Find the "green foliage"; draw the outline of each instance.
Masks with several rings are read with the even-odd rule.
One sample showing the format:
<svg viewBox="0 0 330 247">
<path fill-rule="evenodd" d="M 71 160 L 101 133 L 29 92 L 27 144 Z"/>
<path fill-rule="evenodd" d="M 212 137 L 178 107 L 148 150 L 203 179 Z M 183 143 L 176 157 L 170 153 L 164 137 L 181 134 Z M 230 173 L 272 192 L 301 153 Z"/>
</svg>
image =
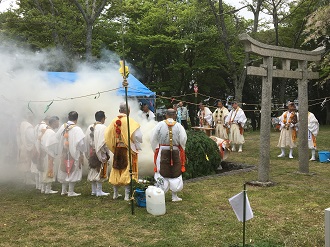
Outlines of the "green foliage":
<svg viewBox="0 0 330 247">
<path fill-rule="evenodd" d="M 200 131 L 188 131 L 187 133 L 186 154 L 187 157 L 186 172 L 182 174 L 185 179 L 198 177 L 213 174 L 215 174 L 216 170 L 221 162 L 221 159 L 219 154 L 219 150 L 215 142 L 208 137 L 204 132 Z"/>
<path fill-rule="evenodd" d="M 227 30 L 227 36 L 232 62 L 227 58 L 224 44 L 219 35 L 221 30 L 210 7 L 210 1 L 192 0 L 187 1 L 177 0 L 127 0 L 123 1 L 107 0 L 101 15 L 93 22 L 92 49 L 93 60 L 106 59 L 114 52 L 125 57 L 134 67 L 134 73 L 140 80 L 159 95 L 170 98 L 174 95 L 188 95 L 179 99 L 192 102 L 204 101 L 205 97 L 196 98 L 190 95 L 193 91 L 190 82 L 194 79 L 198 84 L 200 93 L 216 98 L 223 98 L 234 93 L 235 78 L 240 78 L 245 57 L 242 44 L 238 39 L 238 34 L 247 32 L 259 41 L 268 44 L 275 44 L 277 40 L 280 46 L 309 50 L 313 50 L 322 44 L 326 46 L 327 53 L 320 64 L 315 64 L 313 69 L 321 72 L 318 87 L 310 87 L 310 99 L 329 96 L 329 6 L 326 0 L 273 1 L 279 4 L 275 10 L 270 1 L 263 1 L 262 10 L 272 16 L 273 11 L 277 15 L 278 33 L 274 29 L 274 23 L 265 26 L 256 33 L 250 33 L 253 22 L 239 16 L 239 12 L 233 13 L 234 7 L 224 3 L 224 19 Z M 17 2 L 17 9 L 0 13 L 0 40 L 13 40 L 20 46 L 28 47 L 35 51 L 57 51 L 48 55 L 51 62 L 42 68 L 55 71 L 75 71 L 75 62 L 85 59 L 87 27 L 86 22 L 72 0 L 26 0 Z M 246 76 L 243 92 L 243 103 L 254 104 L 260 102 L 261 77 Z M 273 98 L 287 99 L 295 98 L 297 93 L 296 80 L 288 80 L 285 84 L 274 78 L 273 87 Z M 92 9 L 101 4 L 102 0 L 77 0 L 89 16 L 93 13 Z M 259 66 L 261 62 L 256 56 L 251 55 L 250 59 L 255 61 L 252 65 Z M 219 14 L 219 1 L 211 1 L 215 3 L 215 13 Z M 175 103 L 163 98 L 164 105 Z M 256 0 L 248 0 L 246 2 L 255 5 Z M 56 54 L 58 50 L 62 51 L 60 59 Z M 193 106 L 190 113 L 195 115 Z M 121 40 L 124 40 L 125 51 Z"/>
<path fill-rule="evenodd" d="M 139 181 L 133 180 L 133 190 L 138 189 L 142 190 L 146 190 L 150 185 L 154 185 L 156 182 L 153 176 L 147 176 L 140 180 L 139 178 Z"/>
<path fill-rule="evenodd" d="M 189 86 L 189 82 L 193 79 L 198 82 L 200 91 L 206 94 L 224 94 L 227 90 L 227 82 L 223 79 L 228 77 L 226 66 L 223 65 L 227 62 L 223 54 L 223 45 L 217 40 L 217 31 L 213 23 L 213 17 L 207 7 L 207 3 L 201 3 L 197 1 L 191 1 L 187 2 L 179 1 L 166 1 L 162 0 L 154 1 L 144 1 L 142 5 L 140 1 L 130 0 L 125 2 L 125 11 L 127 19 L 125 42 L 130 49 L 127 55 L 128 58 L 134 58 L 134 64 L 143 75 L 140 79 L 153 90 L 160 94 L 164 91 L 164 96 L 177 95 L 194 92 Z"/>
<path fill-rule="evenodd" d="M 330 13 L 330 4 L 325 4 L 318 7 L 313 13 L 308 16 L 307 21 L 304 32 L 306 36 L 304 43 L 314 48 L 318 46 L 326 46 L 326 51 L 320 64 L 318 68 L 316 64 L 313 66 L 320 70 L 320 76 L 322 80 L 320 84 L 329 83 L 330 77 L 330 54 L 329 50 L 330 46 L 330 41 L 329 37 L 330 33 L 330 21 L 329 17 Z"/>
</svg>

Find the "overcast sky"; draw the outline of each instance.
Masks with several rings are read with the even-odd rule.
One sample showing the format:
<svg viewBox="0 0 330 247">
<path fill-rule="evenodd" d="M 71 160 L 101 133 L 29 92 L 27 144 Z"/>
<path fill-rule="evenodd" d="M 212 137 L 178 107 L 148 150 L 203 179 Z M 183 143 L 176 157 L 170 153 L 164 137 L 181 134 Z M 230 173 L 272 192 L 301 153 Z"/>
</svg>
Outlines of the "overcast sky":
<svg viewBox="0 0 330 247">
<path fill-rule="evenodd" d="M 9 8 L 11 3 L 13 3 L 16 1 L 14 0 L 2 0 L 0 4 L 0 12 L 2 12 Z"/>
<path fill-rule="evenodd" d="M 237 14 L 244 17 L 246 19 L 253 19 L 253 13 L 247 10 L 247 8 L 244 8 L 237 13 Z M 234 6 L 237 10 L 238 9 L 244 6 L 244 5 L 240 3 L 240 0 L 233 0 L 231 1 L 228 0 L 224 1 L 226 4 Z"/>
</svg>

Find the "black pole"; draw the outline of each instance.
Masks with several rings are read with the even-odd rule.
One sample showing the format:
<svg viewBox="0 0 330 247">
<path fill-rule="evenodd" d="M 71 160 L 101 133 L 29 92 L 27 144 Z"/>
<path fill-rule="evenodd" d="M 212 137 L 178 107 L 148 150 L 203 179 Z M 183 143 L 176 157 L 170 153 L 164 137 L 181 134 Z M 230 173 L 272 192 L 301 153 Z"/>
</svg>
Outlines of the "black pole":
<svg viewBox="0 0 330 247">
<path fill-rule="evenodd" d="M 245 247 L 245 232 L 246 228 L 245 224 L 246 220 L 246 183 L 244 183 L 243 190 L 243 247 Z"/>
<path fill-rule="evenodd" d="M 130 170 L 129 168 L 130 178 L 130 193 L 131 211 L 132 215 L 134 215 L 134 205 L 132 197 L 133 189 L 133 175 L 132 164 L 131 149 L 131 145 L 130 140 L 131 140 L 130 136 L 130 132 L 129 115 L 129 110 L 127 92 L 128 94 L 128 83 L 125 77 L 123 83 L 125 88 L 125 92 L 126 110 L 127 119 L 128 137 L 128 148 L 129 158 L 129 162 Z M 125 63 L 123 59 L 124 71 L 125 74 Z"/>
<path fill-rule="evenodd" d="M 122 53 L 123 69 L 123 86 L 125 89 L 125 95 L 126 111 L 127 121 L 128 139 L 128 143 L 129 163 L 130 183 L 130 194 L 131 212 L 133 216 L 134 214 L 134 205 L 132 196 L 133 194 L 133 183 L 132 158 L 131 154 L 130 131 L 129 116 L 128 95 L 128 83 L 126 75 L 125 57 L 125 53 L 124 32 L 124 28 L 123 7 L 123 0 L 121 0 L 121 21 L 122 49 L 123 55 Z"/>
</svg>

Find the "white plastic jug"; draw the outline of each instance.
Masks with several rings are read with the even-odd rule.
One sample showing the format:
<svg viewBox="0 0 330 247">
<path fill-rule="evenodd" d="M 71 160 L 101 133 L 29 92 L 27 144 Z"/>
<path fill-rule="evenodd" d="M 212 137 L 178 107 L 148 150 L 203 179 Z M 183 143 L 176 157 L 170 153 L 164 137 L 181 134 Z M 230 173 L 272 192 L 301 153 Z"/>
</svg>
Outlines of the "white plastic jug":
<svg viewBox="0 0 330 247">
<path fill-rule="evenodd" d="M 148 187 L 146 190 L 146 206 L 147 212 L 151 214 L 156 216 L 160 215 L 164 215 L 166 212 L 165 199 L 165 195 L 163 190 L 154 186 L 148 186 Z"/>
</svg>

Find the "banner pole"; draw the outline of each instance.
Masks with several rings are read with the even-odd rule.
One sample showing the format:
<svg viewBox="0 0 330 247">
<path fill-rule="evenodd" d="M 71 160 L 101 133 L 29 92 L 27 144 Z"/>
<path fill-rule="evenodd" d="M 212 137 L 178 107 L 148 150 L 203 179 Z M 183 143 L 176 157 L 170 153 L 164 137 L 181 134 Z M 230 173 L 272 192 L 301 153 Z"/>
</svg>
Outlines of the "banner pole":
<svg viewBox="0 0 330 247">
<path fill-rule="evenodd" d="M 245 226 L 246 220 L 246 183 L 244 183 L 243 188 L 243 247 L 245 247 L 245 238 L 246 224 Z"/>
</svg>

